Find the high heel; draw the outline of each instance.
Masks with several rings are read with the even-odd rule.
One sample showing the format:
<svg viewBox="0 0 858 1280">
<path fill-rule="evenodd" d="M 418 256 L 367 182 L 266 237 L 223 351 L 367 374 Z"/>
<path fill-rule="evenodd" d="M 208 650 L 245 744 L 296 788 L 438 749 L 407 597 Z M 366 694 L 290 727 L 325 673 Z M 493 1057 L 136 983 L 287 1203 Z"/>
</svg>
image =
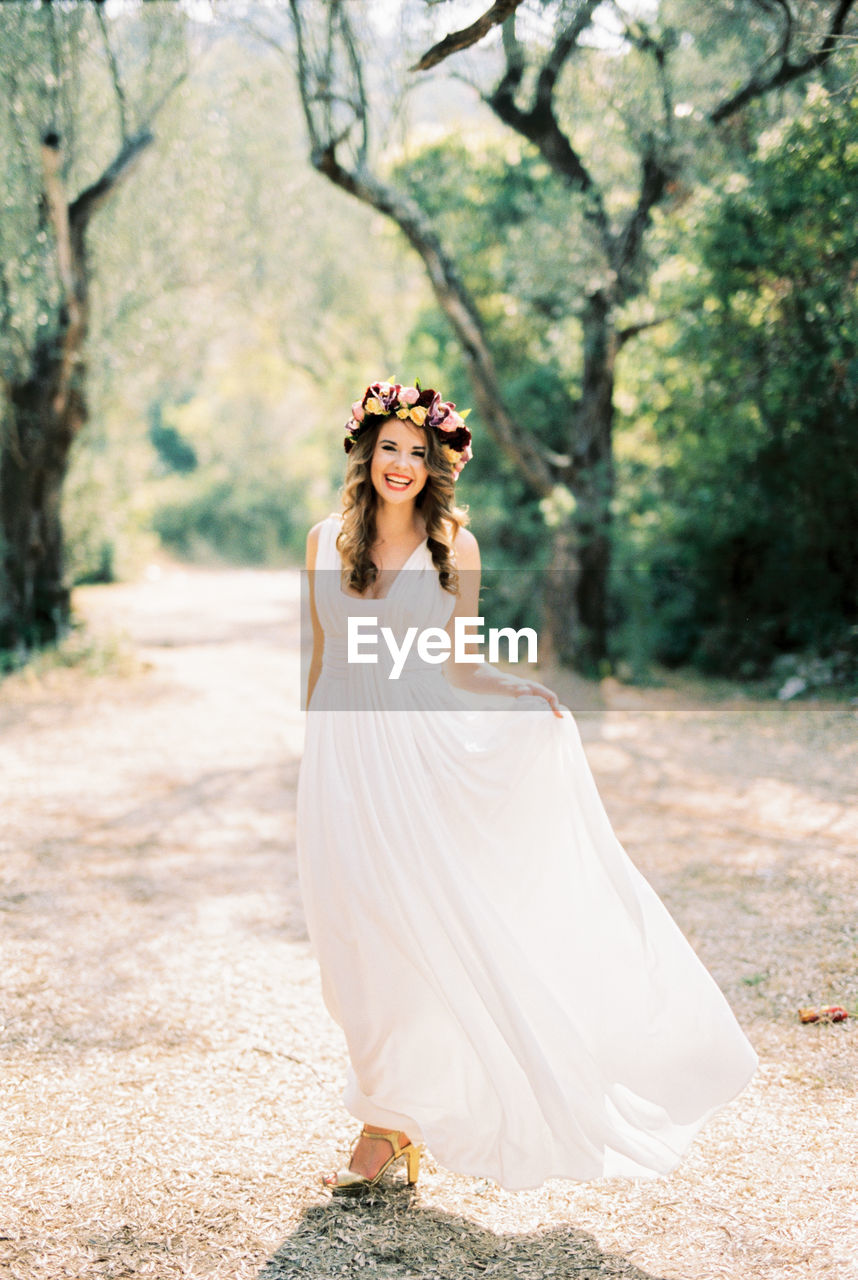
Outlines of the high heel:
<svg viewBox="0 0 858 1280">
<path fill-rule="evenodd" d="M 332 1177 L 322 1177 L 323 1185 L 333 1193 L 354 1193 L 378 1184 L 383 1174 L 400 1158 L 405 1157 L 407 1164 L 407 1186 L 412 1187 L 417 1184 L 420 1156 L 422 1147 L 412 1142 L 400 1147 L 399 1138 L 399 1131 L 371 1131 L 364 1128 L 359 1136 L 386 1140 L 392 1146 L 392 1153 L 371 1180 L 347 1168 L 340 1170 Z"/>
</svg>

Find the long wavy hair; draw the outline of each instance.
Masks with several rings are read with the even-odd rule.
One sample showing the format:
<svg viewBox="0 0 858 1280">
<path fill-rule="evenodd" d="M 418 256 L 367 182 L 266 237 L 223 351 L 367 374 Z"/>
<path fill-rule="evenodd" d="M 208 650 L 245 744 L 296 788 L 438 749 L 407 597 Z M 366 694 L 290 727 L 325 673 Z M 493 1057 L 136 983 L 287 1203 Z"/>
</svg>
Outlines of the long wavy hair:
<svg viewBox="0 0 858 1280">
<path fill-rule="evenodd" d="M 346 583 L 351 590 L 362 595 L 377 579 L 379 571 L 372 559 L 371 550 L 376 538 L 376 513 L 379 499 L 371 481 L 371 464 L 380 429 L 390 419 L 381 417 L 378 422 L 359 437 L 349 453 L 343 487 L 343 520 L 336 544 L 341 556 Z M 443 589 L 454 595 L 458 594 L 458 579 L 453 560 L 453 541 L 459 529 L 468 523 L 467 511 L 455 504 L 455 485 L 452 468 L 434 431 L 414 428 L 421 431 L 426 445 L 425 464 L 427 472 L 426 484 L 415 500 L 426 527 L 429 549 Z"/>
</svg>

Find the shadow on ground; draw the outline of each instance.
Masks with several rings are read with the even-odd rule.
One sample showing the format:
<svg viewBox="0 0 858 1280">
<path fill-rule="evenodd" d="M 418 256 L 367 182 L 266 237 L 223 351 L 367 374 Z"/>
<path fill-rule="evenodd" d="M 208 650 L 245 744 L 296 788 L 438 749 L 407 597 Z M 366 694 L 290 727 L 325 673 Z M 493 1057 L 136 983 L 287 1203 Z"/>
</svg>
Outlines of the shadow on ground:
<svg viewBox="0 0 858 1280">
<path fill-rule="evenodd" d="M 279 1247 L 260 1272 L 257 1280 L 291 1280 L 299 1276 L 308 1280 L 331 1280 L 335 1277 L 354 1277 L 364 1270 L 383 1280 L 461 1280 L 468 1276 L 492 1277 L 497 1280 L 549 1280 L 550 1276 L 586 1280 L 660 1280 L 618 1254 L 604 1251 L 590 1234 L 571 1226 L 521 1235 L 501 1235 L 465 1218 L 430 1208 L 422 1208 L 417 1197 L 403 1190 L 378 1190 L 353 1199 L 342 1198 L 306 1209 L 293 1234 Z"/>
</svg>

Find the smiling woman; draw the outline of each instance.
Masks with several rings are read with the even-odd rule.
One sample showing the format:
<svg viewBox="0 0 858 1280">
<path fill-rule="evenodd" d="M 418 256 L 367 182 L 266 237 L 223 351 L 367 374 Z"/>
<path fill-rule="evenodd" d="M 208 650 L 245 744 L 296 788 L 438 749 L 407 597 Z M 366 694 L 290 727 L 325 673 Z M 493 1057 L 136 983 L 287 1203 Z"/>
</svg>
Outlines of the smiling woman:
<svg viewBox="0 0 858 1280">
<path fill-rule="evenodd" d="M 392 681 L 384 665 L 349 658 L 349 627 L 377 621 L 394 638 L 420 633 L 452 641 L 479 613 L 479 548 L 454 500 L 454 478 L 471 442 L 461 417 L 435 393 L 388 382 L 370 386 L 349 420 L 343 510 L 310 530 L 307 547 L 314 648 L 308 683 L 306 744 L 298 788 L 298 843 L 301 889 L 327 1007 L 345 1032 L 351 1064 L 343 1101 L 364 1126 L 347 1166 L 324 1181 L 336 1193 L 362 1191 L 403 1158 L 409 1183 L 416 1181 L 422 1143 L 450 1170 L 496 1180 L 509 1189 L 538 1186 L 550 1176 L 584 1180 L 612 1174 L 653 1175 L 673 1169 L 704 1120 L 746 1084 L 757 1060 L 716 985 L 616 839 L 593 782 L 573 717 L 550 689 L 451 652 L 443 666 L 397 647 Z M 509 697 L 508 710 L 475 710 L 466 706 L 456 688 Z"/>
<path fill-rule="evenodd" d="M 385 421 L 379 430 L 371 464 L 371 480 L 376 491 L 383 494 L 386 499 L 396 501 L 407 494 L 409 498 L 414 498 L 423 490 L 427 478 L 425 437 L 423 430 L 403 421 L 393 418 Z"/>
<path fill-rule="evenodd" d="M 338 543 L 351 592 L 374 598 L 382 594 L 391 574 L 398 571 L 425 539 L 444 589 L 453 586 L 455 577 L 451 556 L 452 541 L 467 522 L 466 513 L 455 506 L 455 480 L 471 455 L 471 435 L 454 404 L 442 401 L 436 391 L 387 382 L 370 384 L 361 400 L 353 404 L 344 446 L 349 458 L 343 497 L 343 528 Z"/>
</svg>

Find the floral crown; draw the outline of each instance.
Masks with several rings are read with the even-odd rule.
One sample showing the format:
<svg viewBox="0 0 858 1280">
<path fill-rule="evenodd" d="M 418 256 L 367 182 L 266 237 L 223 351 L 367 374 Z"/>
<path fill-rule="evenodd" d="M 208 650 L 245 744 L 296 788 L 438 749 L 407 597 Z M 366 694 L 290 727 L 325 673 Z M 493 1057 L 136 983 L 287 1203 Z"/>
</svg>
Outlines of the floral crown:
<svg viewBox="0 0 858 1280">
<path fill-rule="evenodd" d="M 345 452 L 349 453 L 358 438 L 380 418 L 395 417 L 421 427 L 429 427 L 434 431 L 442 446 L 442 451 L 454 470 L 456 478 L 472 455 L 471 434 L 464 421 L 470 410 L 458 413 L 453 402 L 442 402 L 440 394 L 431 388 L 421 389 L 418 382 L 413 386 L 402 386 L 391 379 L 384 382 L 376 382 L 368 386 L 361 399 L 353 402 L 350 419 L 344 427 L 347 433 L 344 443 Z"/>
</svg>

